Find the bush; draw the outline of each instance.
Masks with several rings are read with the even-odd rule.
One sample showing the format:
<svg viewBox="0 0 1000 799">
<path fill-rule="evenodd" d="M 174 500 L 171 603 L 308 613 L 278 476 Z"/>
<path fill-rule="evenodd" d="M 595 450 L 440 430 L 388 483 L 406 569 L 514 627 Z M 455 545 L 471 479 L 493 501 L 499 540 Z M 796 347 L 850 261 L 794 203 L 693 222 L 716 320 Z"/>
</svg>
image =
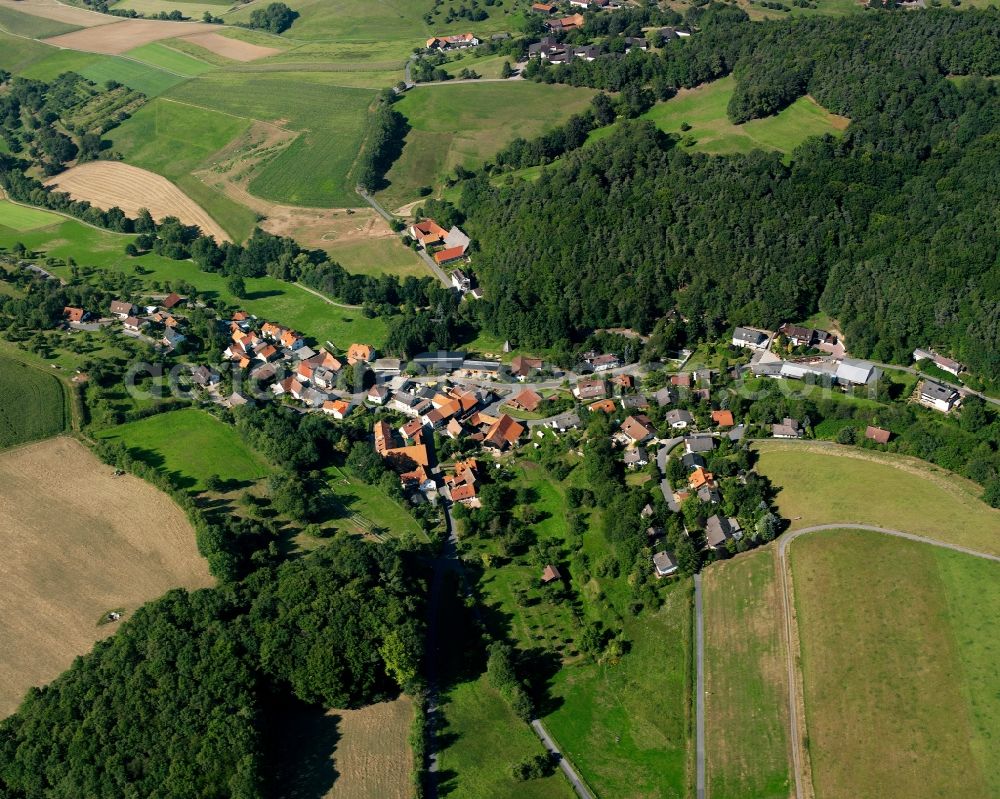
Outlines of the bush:
<svg viewBox="0 0 1000 799">
<path fill-rule="evenodd" d="M 537 779 L 551 775 L 554 771 L 556 763 L 555 758 L 550 752 L 529 757 L 512 765 L 511 770 L 512 777 L 518 781 L 525 781 L 533 779 Z"/>
</svg>

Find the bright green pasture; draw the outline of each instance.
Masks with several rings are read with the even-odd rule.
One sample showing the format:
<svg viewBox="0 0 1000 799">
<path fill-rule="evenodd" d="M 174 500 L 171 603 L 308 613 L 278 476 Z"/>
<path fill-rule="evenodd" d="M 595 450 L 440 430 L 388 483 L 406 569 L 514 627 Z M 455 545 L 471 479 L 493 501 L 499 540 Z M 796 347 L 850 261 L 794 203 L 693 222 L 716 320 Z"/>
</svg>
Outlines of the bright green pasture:
<svg viewBox="0 0 1000 799">
<path fill-rule="evenodd" d="M 395 207 L 418 198 L 417 189 L 422 186 L 439 186 L 455 167 L 476 168 L 516 137 L 534 137 L 587 107 L 593 94 L 591 89 L 517 81 L 493 83 L 430 84 L 411 89 L 395 106 L 407 119 L 412 128 L 406 137 L 403 153 L 386 175 L 390 185 L 381 195 L 388 206 Z"/>
<path fill-rule="evenodd" d="M 127 162 L 160 174 L 174 182 L 198 203 L 238 241 L 248 236 L 257 220 L 253 212 L 200 181 L 191 173 L 208 165 L 213 155 L 247 130 L 250 124 L 248 120 L 214 111 L 157 98 L 145 106 L 108 135 L 114 150 L 122 154 Z"/>
<path fill-rule="evenodd" d="M 215 474 L 225 480 L 251 481 L 267 476 L 271 470 L 262 457 L 247 447 L 233 427 L 224 424 L 203 410 L 187 409 L 159 414 L 98 433 L 99 438 L 122 441 L 133 456 L 177 478 L 176 482 L 190 489 L 204 490 L 206 480 Z"/>
<path fill-rule="evenodd" d="M 694 140 L 692 148 L 706 153 L 737 153 L 748 152 L 755 148 L 776 150 L 788 153 L 809 137 L 829 133 L 835 135 L 846 127 L 848 120 L 829 113 L 810 98 L 802 97 L 775 116 L 750 121 L 741 125 L 732 125 L 727 116 L 727 107 L 735 86 L 735 79 L 730 76 L 682 93 L 668 101 L 656 105 L 644 115 L 664 131 L 681 135 L 683 141 Z M 680 127 L 685 123 L 692 127 L 684 133 Z"/>
<path fill-rule="evenodd" d="M 111 60 L 112 57 L 69 50 L 61 50 L 54 48 L 49 48 L 49 55 L 21 70 L 19 74 L 27 78 L 49 82 L 65 72 L 75 72 L 82 75 L 87 68 L 104 60 Z"/>
<path fill-rule="evenodd" d="M 212 64 L 158 42 L 154 42 L 126 51 L 125 56 L 132 58 L 173 73 L 188 77 L 194 77 L 213 70 L 217 67 Z"/>
<path fill-rule="evenodd" d="M 158 96 L 171 88 L 189 79 L 184 76 L 171 73 L 152 65 L 117 57 L 103 57 L 81 70 L 80 74 L 100 85 L 110 80 L 114 80 L 142 93 L 151 98 Z"/>
<path fill-rule="evenodd" d="M 53 53 L 58 52 L 56 48 L 28 39 L 21 38 L 0 32 L 0 68 L 16 74 L 21 74 L 21 71 L 40 61 Z"/>
<path fill-rule="evenodd" d="M 430 270 L 419 256 L 403 244 L 399 238 L 394 236 L 390 238 L 350 240 L 339 242 L 333 242 L 325 248 L 332 260 L 337 262 L 350 272 L 361 274 L 392 274 L 404 278 L 410 275 L 421 277 L 430 276 Z"/>
<path fill-rule="evenodd" d="M 169 95 L 179 100 L 241 116 L 279 124 L 303 133 L 256 174 L 249 186 L 251 192 L 266 199 L 300 205 L 323 207 L 356 206 L 361 202 L 355 192 L 351 172 L 361 145 L 368 108 L 375 95 L 371 90 L 346 88 L 337 85 L 335 73 L 252 74 L 215 72 L 178 88 Z"/>
<path fill-rule="evenodd" d="M 924 544 L 866 532 L 845 530 L 810 534 L 795 541 L 790 547 L 801 655 L 806 725 L 816 797 L 904 796 L 908 799 L 936 799 L 940 797 L 994 797 L 1000 794 L 1000 570 L 1000 564 Z"/>
<path fill-rule="evenodd" d="M 571 759 L 598 796 L 619 797 L 639 796 L 660 799 L 678 799 L 689 795 L 693 749 L 691 710 L 691 581 L 682 581 L 668 590 L 664 606 L 659 611 L 626 621 L 624 632 L 632 647 L 619 663 L 576 665 L 564 667 L 554 678 L 551 693 L 559 707 L 543 719 L 562 751 Z"/>
<path fill-rule="evenodd" d="M 368 319 L 358 310 L 337 307 L 295 285 L 269 277 L 246 279 L 248 297 L 239 300 L 229 292 L 226 279 L 219 274 L 203 272 L 191 261 L 175 261 L 152 254 L 133 259 L 124 254 L 124 246 L 135 237 L 94 229 L 72 220 L 66 220 L 55 226 L 22 233 L 0 226 L 0 246 L 9 247 L 20 241 L 30 249 L 61 259 L 73 258 L 80 266 L 93 266 L 137 277 L 149 289 L 153 282 L 176 284 L 182 280 L 192 285 L 208 299 L 240 307 L 260 317 L 296 328 L 321 343 L 328 340 L 345 350 L 352 342 L 364 342 L 378 346 L 385 342 L 386 324 L 381 318 Z M 52 267 L 54 274 L 68 275 L 69 267 Z M 144 274 L 138 275 L 135 270 L 141 266 Z"/>
<path fill-rule="evenodd" d="M 51 436 L 61 432 L 65 426 L 65 405 L 62 385 L 55 376 L 16 360 L 0 356 L 0 449 Z"/>
<path fill-rule="evenodd" d="M 26 14 L 5 6 L 0 8 L 0 29 L 18 36 L 41 39 L 56 36 L 78 30 L 81 27 L 34 15 Z"/>
<path fill-rule="evenodd" d="M 59 223 L 63 218 L 56 214 L 40 209 L 18 205 L 8 201 L 0 201 L 0 225 L 7 227 L 19 232 L 29 231 Z"/>
</svg>

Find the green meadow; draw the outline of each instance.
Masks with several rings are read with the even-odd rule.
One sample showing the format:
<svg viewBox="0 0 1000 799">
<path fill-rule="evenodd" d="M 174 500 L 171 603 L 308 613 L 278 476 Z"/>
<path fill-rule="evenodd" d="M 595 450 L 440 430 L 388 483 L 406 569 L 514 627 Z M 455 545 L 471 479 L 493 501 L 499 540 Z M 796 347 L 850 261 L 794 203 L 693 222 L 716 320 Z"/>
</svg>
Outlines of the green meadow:
<svg viewBox="0 0 1000 799">
<path fill-rule="evenodd" d="M 351 174 L 362 140 L 368 107 L 374 98 L 374 91 L 338 86 L 335 73 L 231 73 L 215 72 L 173 89 L 170 98 L 244 117 L 278 124 L 301 134 L 276 157 L 263 166 L 250 182 L 249 189 L 255 195 L 278 202 L 317 207 L 356 206 L 360 203 Z"/>
<path fill-rule="evenodd" d="M 149 465 L 174 476 L 177 483 L 193 490 L 204 490 L 206 480 L 216 474 L 224 480 L 251 481 L 267 476 L 272 471 L 262 457 L 246 446 L 234 428 L 221 422 L 206 412 L 192 408 L 159 414 L 98 433 L 101 439 L 118 440 L 127 446 L 131 454 Z"/>
<path fill-rule="evenodd" d="M 16 36 L 41 39 L 56 36 L 78 30 L 79 26 L 64 23 L 38 16 L 23 13 L 3 5 L 0 9 L 0 29 Z"/>
<path fill-rule="evenodd" d="M 296 328 L 319 343 L 330 341 L 344 350 L 353 342 L 364 342 L 379 346 L 385 342 L 386 328 L 383 318 L 366 318 L 360 310 L 335 306 L 295 285 L 269 277 L 246 279 L 247 297 L 239 300 L 229 292 L 226 279 L 219 274 L 203 272 L 191 261 L 176 261 L 151 254 L 132 259 L 124 254 L 124 246 L 135 237 L 99 230 L 68 219 L 48 227 L 21 232 L 0 224 L 0 247 L 10 247 L 19 241 L 31 250 L 64 260 L 72 257 L 81 267 L 91 266 L 137 277 L 150 290 L 154 282 L 176 285 L 182 281 L 191 284 L 207 299 L 242 308 L 260 317 Z M 54 274 L 69 274 L 69 267 L 60 266 L 50 268 Z"/>
<path fill-rule="evenodd" d="M 211 110 L 157 98 L 146 105 L 120 126 L 107 134 L 113 149 L 121 154 L 126 162 L 160 174 L 172 181 L 203 207 L 237 241 L 245 239 L 252 231 L 257 219 L 253 212 L 205 184 L 192 174 L 195 170 L 208 166 L 215 154 L 248 129 L 248 120 Z"/>
<path fill-rule="evenodd" d="M 9 201 L 0 201 L 0 226 L 7 227 L 19 232 L 29 231 L 59 223 L 64 218 L 57 214 L 41 209 L 19 205 Z"/>
<path fill-rule="evenodd" d="M 533 137 L 563 122 L 570 116 L 587 107 L 594 92 L 589 89 L 517 81 L 497 83 L 436 84 L 417 87 L 406 93 L 394 107 L 407 118 L 412 130 L 406 136 L 403 153 L 385 176 L 390 185 L 379 196 L 388 207 L 395 207 L 417 199 L 420 186 L 439 186 L 455 167 L 476 168 L 516 137 Z"/>
<path fill-rule="evenodd" d="M 0 449 L 6 448 L 54 435 L 62 431 L 66 425 L 64 395 L 61 383 L 56 377 L 37 368 L 7 357 L 0 357 Z"/>
<path fill-rule="evenodd" d="M 125 56 L 186 77 L 194 77 L 215 69 L 217 66 L 175 49 L 158 41 L 127 51 Z"/>
</svg>

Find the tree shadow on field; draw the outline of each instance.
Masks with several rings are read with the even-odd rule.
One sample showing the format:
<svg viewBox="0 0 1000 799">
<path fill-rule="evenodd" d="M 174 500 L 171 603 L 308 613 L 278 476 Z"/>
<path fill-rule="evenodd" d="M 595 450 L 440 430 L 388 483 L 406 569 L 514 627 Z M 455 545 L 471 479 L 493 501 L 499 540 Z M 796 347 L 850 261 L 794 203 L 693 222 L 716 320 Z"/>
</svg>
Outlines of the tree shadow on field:
<svg viewBox="0 0 1000 799">
<path fill-rule="evenodd" d="M 269 789 L 265 794 L 273 799 L 322 799 L 330 793 L 340 775 L 336 768 L 336 753 L 341 734 L 340 728 L 341 718 L 336 712 L 310 706 L 291 698 L 274 699 L 275 705 L 269 713 L 268 733 L 265 742 L 264 773 L 269 774 Z"/>
<path fill-rule="evenodd" d="M 261 291 L 250 292 L 246 294 L 245 299 L 250 300 L 260 300 L 284 295 L 284 292 L 279 290 L 263 290 Z"/>
</svg>

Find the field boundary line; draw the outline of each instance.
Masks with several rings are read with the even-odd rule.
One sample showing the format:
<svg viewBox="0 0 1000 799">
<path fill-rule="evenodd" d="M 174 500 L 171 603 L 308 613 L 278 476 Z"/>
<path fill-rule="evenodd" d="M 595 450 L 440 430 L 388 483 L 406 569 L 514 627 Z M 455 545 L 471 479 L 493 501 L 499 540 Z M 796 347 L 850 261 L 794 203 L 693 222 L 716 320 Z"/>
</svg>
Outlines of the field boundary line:
<svg viewBox="0 0 1000 799">
<path fill-rule="evenodd" d="M 295 130 L 291 128 L 284 127 L 272 122 L 253 117 L 240 115 L 188 101 L 168 97 L 162 96 L 155 99 L 195 108 L 228 116 L 237 119 L 254 122 L 271 127 L 276 129 L 301 135 L 302 131 Z"/>
<path fill-rule="evenodd" d="M 798 731 L 798 712 L 801 707 L 801 717 L 805 726 L 803 675 L 799 663 L 802 649 L 798 643 L 798 631 L 793 602 L 794 582 L 787 553 L 788 545 L 801 536 L 815 532 L 845 530 L 871 532 L 929 545 L 990 561 L 1000 563 L 1000 556 L 924 536 L 879 526 L 850 523 L 827 523 L 807 527 L 791 532 L 779 539 L 778 554 L 783 598 L 782 605 L 785 628 L 789 643 L 786 655 L 789 679 L 789 720 L 796 799 L 811 799 L 815 796 L 807 748 L 802 746 L 805 729 Z M 791 645 L 792 640 L 797 643 L 794 653 Z M 806 768 L 810 772 L 806 780 Z"/>
<path fill-rule="evenodd" d="M 696 711 L 695 715 L 696 763 L 696 799 L 706 799 L 705 714 L 704 647 L 703 595 L 701 574 L 697 572 L 694 576 L 695 666 L 696 677 L 695 684 L 695 699 Z"/>
</svg>

